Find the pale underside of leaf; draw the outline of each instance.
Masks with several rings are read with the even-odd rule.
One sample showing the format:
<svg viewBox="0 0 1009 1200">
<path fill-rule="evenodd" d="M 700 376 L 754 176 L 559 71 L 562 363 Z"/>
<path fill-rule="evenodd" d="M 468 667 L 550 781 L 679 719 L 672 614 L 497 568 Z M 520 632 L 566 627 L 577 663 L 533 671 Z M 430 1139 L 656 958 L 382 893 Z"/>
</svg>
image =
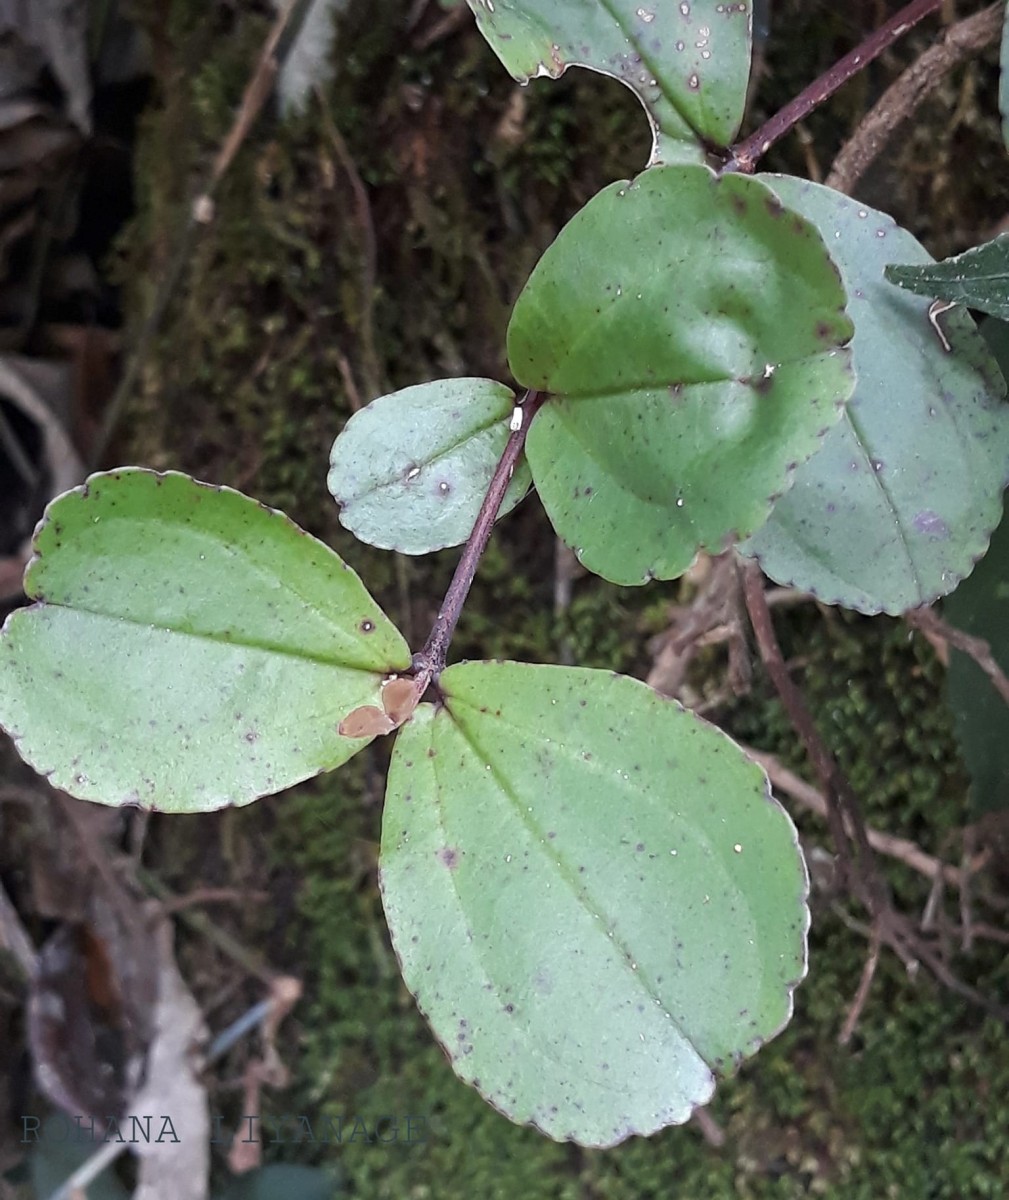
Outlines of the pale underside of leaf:
<svg viewBox="0 0 1009 1200">
<path fill-rule="evenodd" d="M 466 664 L 445 672 L 446 709 L 422 706 L 400 733 L 393 760 L 383 832 L 382 881 L 387 914 L 406 980 L 460 1074 L 505 1114 L 555 1137 L 601 1147 L 684 1120 L 711 1096 L 715 1074 L 729 1071 L 788 1021 L 793 987 L 805 971 L 805 876 L 791 824 L 768 794 L 766 780 L 724 736 L 633 681 L 594 672 L 504 664 Z"/>
<path fill-rule="evenodd" d="M 508 438 L 515 399 L 512 389 L 491 380 L 459 378 L 418 385 L 379 398 L 353 416 L 334 443 L 327 486 L 341 508 L 340 522 L 368 545 L 419 555 L 465 542 L 471 531 L 483 499 Z M 517 466 L 500 511 L 504 515 L 524 497 L 531 479 L 524 459 Z"/>
<path fill-rule="evenodd" d="M 886 215 L 822 186 L 783 176 L 766 178 L 786 203 L 816 223 L 830 245 L 848 291 L 855 332 L 852 348 L 858 383 L 842 419 L 813 458 L 799 468 L 793 488 L 778 501 L 769 521 L 741 547 L 774 579 L 817 595 L 819 599 L 870 613 L 899 613 L 947 594 L 983 554 L 1001 509 L 1001 492 L 1009 475 L 1009 409 L 1004 402 L 1005 383 L 968 315 L 959 309 L 942 315 L 938 331 L 929 318 L 929 302 L 894 287 L 883 279 L 884 266 L 895 258 L 930 262 L 921 244 Z"/>
</svg>

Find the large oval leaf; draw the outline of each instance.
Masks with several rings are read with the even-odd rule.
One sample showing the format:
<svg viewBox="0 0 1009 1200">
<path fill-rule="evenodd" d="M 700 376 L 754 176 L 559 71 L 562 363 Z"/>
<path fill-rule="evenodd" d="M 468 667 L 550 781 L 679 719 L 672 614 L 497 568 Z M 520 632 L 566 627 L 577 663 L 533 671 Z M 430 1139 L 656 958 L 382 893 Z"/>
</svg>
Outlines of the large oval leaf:
<svg viewBox="0 0 1009 1200">
<path fill-rule="evenodd" d="M 351 417 L 333 445 L 327 486 L 341 508 L 340 522 L 360 539 L 372 545 L 411 554 L 422 554 L 463 543 L 471 532 L 481 504 L 509 436 L 509 421 L 516 401 L 513 391 L 502 384 L 483 379 L 448 379 L 411 387 L 377 399 Z M 530 485 L 529 469 L 523 458 L 516 470 L 499 513 L 507 513 L 522 499 Z"/>
<path fill-rule="evenodd" d="M 508 663 L 471 663 L 450 667 L 441 677 L 445 707 L 422 706 L 399 734 L 390 773 L 382 836 L 381 877 L 386 913 L 406 981 L 461 1076 L 511 1119 L 534 1124 L 551 1137 L 601 1147 L 684 1120 L 713 1094 L 715 1075 L 729 1071 L 789 1021 L 793 989 L 805 972 L 806 876 L 792 823 L 770 794 L 765 776 L 720 732 L 637 681 L 599 671 Z"/>
<path fill-rule="evenodd" d="M 687 2 L 624 0 L 469 0 L 480 30 L 510 73 L 522 83 L 538 76 L 559 77 L 570 65 L 584 66 L 620 80 L 636 94 L 647 112 L 654 138 L 651 162 L 704 162 L 706 144 L 728 146 L 738 130 L 744 111 L 750 63 L 752 18 L 750 4 L 695 0 Z"/>
<path fill-rule="evenodd" d="M 705 167 L 659 167 L 603 190 L 568 224 L 537 266 L 515 307 L 508 332 L 509 364 L 521 384 L 555 394 L 531 424 L 526 451 L 537 488 L 556 530 L 588 568 L 616 583 L 633 584 L 681 575 L 701 548 L 717 552 L 760 527 L 799 464 L 815 452 L 853 386 L 845 343 L 852 333 L 840 280 L 819 234 L 806 221 L 782 208 L 766 186 L 737 174 L 718 179 Z"/>
<path fill-rule="evenodd" d="M 1009 413 L 1002 376 L 967 313 L 957 310 L 941 316 L 938 330 L 929 322 L 929 303 L 887 283 L 882 275 L 888 261 L 931 262 L 921 245 L 889 217 L 828 188 L 784 175 L 767 178 L 786 204 L 815 222 L 829 243 L 848 290 L 856 330 L 852 348 L 858 383 L 841 422 L 829 435 L 821 451 L 799 471 L 793 489 L 779 501 L 769 522 L 740 549 L 758 559 L 768 576 L 816 594 L 820 599 L 869 613 L 898 613 L 950 592 L 984 551 L 1001 511 L 1001 492 L 1009 475 Z"/>
<path fill-rule="evenodd" d="M 367 742 L 340 736 L 338 722 L 358 705 L 381 702 L 382 677 L 409 666 L 410 650 L 353 573 L 333 552 L 283 516 L 232 490 L 200 484 L 185 475 L 126 469 L 97 476 L 51 503 L 35 535 L 35 556 L 26 574 L 25 590 L 36 603 L 9 616 L 0 641 L 0 720 L 28 762 L 66 791 L 85 799 L 174 811 L 199 811 L 245 802 L 341 764 Z"/>
</svg>

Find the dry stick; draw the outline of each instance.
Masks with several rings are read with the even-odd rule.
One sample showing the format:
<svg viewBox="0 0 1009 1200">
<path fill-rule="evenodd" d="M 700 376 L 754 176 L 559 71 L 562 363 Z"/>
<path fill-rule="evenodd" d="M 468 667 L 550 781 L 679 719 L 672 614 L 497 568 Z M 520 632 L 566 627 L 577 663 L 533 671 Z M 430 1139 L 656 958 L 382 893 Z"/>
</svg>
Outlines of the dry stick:
<svg viewBox="0 0 1009 1200">
<path fill-rule="evenodd" d="M 510 435 L 487 490 L 473 528 L 425 645 L 413 658 L 412 673 L 425 686 L 436 682 L 446 664 L 447 652 L 461 612 L 492 531 L 493 526 L 525 443 L 529 426 L 547 397 L 544 393 L 528 390 L 513 411 Z"/>
<path fill-rule="evenodd" d="M 314 91 L 321 113 L 324 127 L 353 193 L 362 244 L 361 295 L 361 314 L 360 329 L 364 379 L 368 401 L 373 400 L 385 391 L 379 357 L 377 352 L 374 325 L 374 308 L 377 291 L 377 245 L 368 192 L 356 164 L 336 123 L 322 88 L 316 84 Z"/>
<path fill-rule="evenodd" d="M 791 678 L 778 644 L 764 590 L 762 573 L 756 563 L 748 562 L 743 567 L 744 594 L 747 608 L 764 664 L 794 727 L 801 737 L 814 768 L 822 780 L 828 803 L 828 820 L 832 835 L 840 834 L 842 842 L 846 841 L 846 824 L 855 848 L 855 862 L 865 894 L 863 899 L 872 914 L 884 914 L 890 910 L 887 888 L 877 869 L 857 796 L 820 735 L 802 694 Z"/>
<path fill-rule="evenodd" d="M 839 773 L 832 755 L 820 737 L 803 696 L 791 678 L 775 634 L 764 590 L 763 575 L 756 563 L 741 564 L 746 605 L 762 662 L 794 728 L 800 737 L 827 798 L 826 817 L 838 858 L 839 872 L 842 883 L 850 887 L 866 882 L 855 877 L 855 864 L 851 856 L 840 794 Z"/>
<path fill-rule="evenodd" d="M 747 138 L 733 148 L 731 155 L 722 170 L 752 174 L 758 162 L 772 145 L 922 19 L 941 7 L 943 0 L 913 0 L 815 81 Z"/>
<path fill-rule="evenodd" d="M 942 41 L 929 49 L 899 76 L 862 120 L 837 157 L 826 180 L 828 186 L 849 194 L 888 143 L 890 137 L 940 83 L 945 75 L 982 49 L 998 40 L 1005 15 L 1005 5 L 999 2 L 947 28 Z"/>
<path fill-rule="evenodd" d="M 136 872 L 137 880 L 157 899 L 167 905 L 174 905 L 179 920 L 214 944 L 228 957 L 252 976 L 271 986 L 278 976 L 277 972 L 270 969 L 257 953 L 250 950 L 202 913 L 178 908 L 177 903 L 179 898 L 166 887 L 156 875 L 141 866 Z"/>
<path fill-rule="evenodd" d="M 873 850 L 902 863 L 931 881 L 939 877 L 952 886 L 962 889 L 970 878 L 985 866 L 990 859 L 990 851 L 985 851 L 965 861 L 962 867 L 956 867 L 928 853 L 912 841 L 868 827 L 867 832 L 868 841 Z M 805 808 L 824 819 L 828 817 L 828 804 L 823 794 L 782 764 L 775 756 L 740 743 L 741 750 L 764 768 L 773 786 L 788 795 Z"/>
<path fill-rule="evenodd" d="M 199 235 L 213 219 L 213 198 L 223 178 L 273 90 L 283 50 L 296 36 L 310 5 L 310 0 L 288 0 L 272 27 L 246 89 L 234 121 L 215 158 L 204 185 L 192 203 L 173 255 L 159 283 L 148 315 L 142 325 L 127 366 L 106 410 L 102 423 L 88 458 L 89 470 L 95 470 L 101 465 L 126 404 L 133 391 Z"/>
<path fill-rule="evenodd" d="M 971 657 L 988 677 L 995 689 L 1004 701 L 1009 705 L 1009 680 L 994 657 L 989 643 L 985 640 L 966 633 L 949 624 L 932 609 L 924 608 L 909 611 L 903 615 L 908 624 L 924 633 L 942 638 L 955 648 Z"/>
<path fill-rule="evenodd" d="M 278 1007 L 276 986 L 297 981 L 278 975 L 271 986 L 272 998 L 257 1003 L 222 1032 L 215 1037 L 202 1061 L 203 1071 L 225 1054 L 238 1040 L 258 1027 L 266 1025 L 274 1016 Z M 112 1140 L 105 1144 L 83 1163 L 53 1192 L 48 1196 L 47 1200 L 73 1200 L 85 1194 L 85 1190 L 126 1150 L 129 1143 L 124 1140 Z"/>
<path fill-rule="evenodd" d="M 801 693 L 791 679 L 775 635 L 764 592 L 762 572 L 754 562 L 742 564 L 745 600 L 762 660 L 794 727 L 801 737 L 809 757 L 822 781 L 828 802 L 827 812 L 831 833 L 840 854 L 847 845 L 847 826 L 856 850 L 855 858 L 848 857 L 841 863 L 854 866 L 858 870 L 853 882 L 872 919 L 871 938 L 876 935 L 895 951 L 909 969 L 918 961 L 923 962 L 941 984 L 986 1011 L 1009 1024 L 1009 1008 L 996 1003 L 957 977 L 909 923 L 906 917 L 893 909 L 885 883 L 877 868 L 857 798 L 819 734 Z"/>
<path fill-rule="evenodd" d="M 882 941 L 878 928 L 874 927 L 870 934 L 870 950 L 865 962 L 858 987 L 838 1039 L 839 1045 L 846 1045 L 851 1040 L 866 1004 L 879 961 L 882 945 Z"/>
</svg>

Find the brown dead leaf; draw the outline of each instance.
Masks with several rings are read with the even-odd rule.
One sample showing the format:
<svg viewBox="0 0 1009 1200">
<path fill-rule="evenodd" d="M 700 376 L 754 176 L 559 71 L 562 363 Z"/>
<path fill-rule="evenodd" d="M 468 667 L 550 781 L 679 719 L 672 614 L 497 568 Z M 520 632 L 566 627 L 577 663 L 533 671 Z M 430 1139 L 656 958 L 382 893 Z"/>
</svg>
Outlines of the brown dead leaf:
<svg viewBox="0 0 1009 1200">
<path fill-rule="evenodd" d="M 206 1200 L 209 1185 L 210 1147 L 210 1118 L 207 1094 L 198 1077 L 200 1048 L 207 1037 L 202 1014 L 179 972 L 174 958 L 172 926 L 167 920 L 159 920 L 152 937 L 158 961 L 158 998 L 153 1010 L 154 1033 L 148 1056 L 146 1080 L 134 1098 L 130 1111 L 140 1123 L 150 1118 L 152 1127 L 157 1125 L 163 1136 L 137 1140 L 133 1147 L 140 1159 L 139 1177 L 133 1200 Z M 163 1117 L 171 1118 L 171 1133 L 167 1132 Z"/>
</svg>

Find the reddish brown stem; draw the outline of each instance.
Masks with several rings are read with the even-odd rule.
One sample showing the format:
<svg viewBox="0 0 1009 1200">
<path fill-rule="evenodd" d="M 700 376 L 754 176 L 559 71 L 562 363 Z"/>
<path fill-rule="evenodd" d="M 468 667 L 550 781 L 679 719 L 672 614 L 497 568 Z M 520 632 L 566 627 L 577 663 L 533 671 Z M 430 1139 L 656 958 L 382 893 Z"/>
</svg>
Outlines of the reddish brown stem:
<svg viewBox="0 0 1009 1200">
<path fill-rule="evenodd" d="M 437 680 L 446 663 L 447 652 L 463 606 L 468 594 L 514 471 L 524 447 L 529 426 L 545 400 L 545 394 L 530 389 L 516 406 L 518 425 L 513 428 L 484 498 L 476 520 L 438 614 L 423 648 L 413 657 L 413 674 L 424 686 Z"/>
<path fill-rule="evenodd" d="M 865 39 L 862 43 L 823 74 L 746 139 L 735 146 L 722 170 L 750 174 L 770 147 L 911 28 L 940 7 L 944 0 L 913 0 Z"/>
<path fill-rule="evenodd" d="M 762 573 L 756 563 L 748 562 L 742 566 L 745 603 L 763 664 L 820 780 L 827 803 L 827 820 L 838 855 L 839 874 L 847 885 L 853 887 L 875 920 L 881 920 L 890 907 L 885 884 L 877 870 L 857 797 L 821 736 L 803 695 L 792 679 L 778 643 L 765 593 Z M 853 856 L 849 849 L 849 835 L 855 851 Z"/>
</svg>

